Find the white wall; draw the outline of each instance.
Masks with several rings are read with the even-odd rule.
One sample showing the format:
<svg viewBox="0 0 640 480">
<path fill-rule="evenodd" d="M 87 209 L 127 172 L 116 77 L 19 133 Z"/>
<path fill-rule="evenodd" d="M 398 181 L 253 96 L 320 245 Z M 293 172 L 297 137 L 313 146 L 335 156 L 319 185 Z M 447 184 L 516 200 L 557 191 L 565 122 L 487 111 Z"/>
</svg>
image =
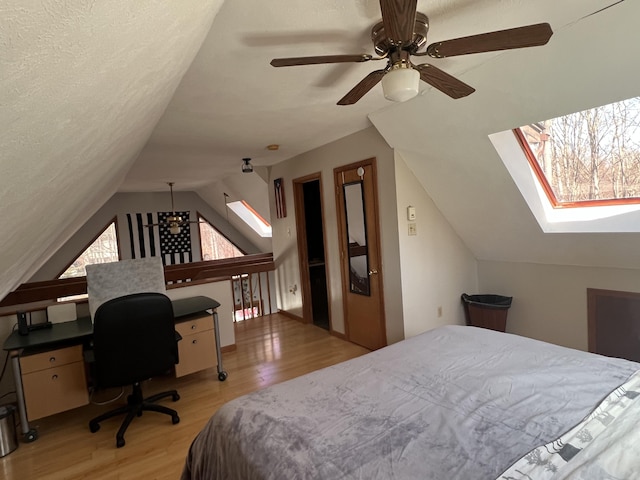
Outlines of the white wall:
<svg viewBox="0 0 640 480">
<path fill-rule="evenodd" d="M 401 278 L 405 337 L 409 337 L 436 327 L 449 324 L 464 324 L 464 316 L 460 294 L 477 290 L 477 268 L 475 258 L 435 205 L 414 174 L 407 165 L 400 154 L 396 152 L 395 172 L 397 199 L 397 215 L 400 250 Z M 416 211 L 416 219 L 410 222 L 407 218 L 407 206 L 413 206 Z M 415 223 L 417 231 L 415 236 L 408 235 L 408 223 Z"/>
<path fill-rule="evenodd" d="M 332 326 L 335 331 L 344 333 L 344 323 L 334 182 L 333 168 L 373 157 L 377 163 L 383 282 L 388 343 L 393 343 L 403 338 L 402 311 L 402 294 L 400 288 L 400 270 L 398 236 L 396 216 L 396 198 L 395 173 L 393 152 L 373 127 L 369 128 L 271 167 L 270 185 L 274 179 L 282 177 L 284 181 L 287 206 L 287 217 L 278 219 L 272 214 L 274 260 L 276 264 L 276 284 L 279 308 L 302 317 L 302 303 L 299 289 L 294 293 L 289 292 L 289 285 L 300 285 L 300 277 L 292 180 L 313 173 L 320 172 L 323 196 L 324 221 L 327 257 L 327 269 L 329 288 L 328 294 Z M 271 192 L 269 196 L 271 212 L 275 212 L 275 199 Z"/>
<path fill-rule="evenodd" d="M 478 261 L 479 291 L 474 293 L 494 293 L 513 297 L 513 301 L 507 317 L 507 332 L 513 333 L 581 350 L 588 350 L 587 288 L 640 292 L 640 269 L 629 269 L 568 266 L 506 262 Z"/>
</svg>

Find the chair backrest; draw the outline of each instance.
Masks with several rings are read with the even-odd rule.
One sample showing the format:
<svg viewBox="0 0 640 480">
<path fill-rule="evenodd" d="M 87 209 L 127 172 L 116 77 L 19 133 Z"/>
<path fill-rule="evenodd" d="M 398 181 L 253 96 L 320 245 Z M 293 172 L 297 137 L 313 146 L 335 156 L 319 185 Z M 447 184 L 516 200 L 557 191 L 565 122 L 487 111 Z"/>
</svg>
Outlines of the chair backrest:
<svg viewBox="0 0 640 480">
<path fill-rule="evenodd" d="M 95 361 L 94 370 L 97 386 L 110 387 L 128 385 L 166 373 L 178 362 L 178 351 L 172 304 L 168 296 L 158 293 L 136 293 L 107 301 L 100 306 L 95 314 L 93 340 Z"/>
</svg>

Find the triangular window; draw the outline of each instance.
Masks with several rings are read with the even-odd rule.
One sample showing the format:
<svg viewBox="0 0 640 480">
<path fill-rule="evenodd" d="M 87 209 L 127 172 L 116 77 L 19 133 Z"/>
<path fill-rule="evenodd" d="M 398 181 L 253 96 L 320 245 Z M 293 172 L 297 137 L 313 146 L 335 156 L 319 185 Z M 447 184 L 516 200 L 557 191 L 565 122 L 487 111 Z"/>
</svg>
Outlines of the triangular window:
<svg viewBox="0 0 640 480">
<path fill-rule="evenodd" d="M 200 215 L 198 216 L 199 224 L 200 238 L 202 257 L 202 261 L 239 257 L 246 255 L 241 250 L 208 222 L 205 218 Z"/>
<path fill-rule="evenodd" d="M 65 278 L 86 276 L 85 265 L 116 262 L 120 260 L 119 245 L 117 235 L 116 220 L 114 219 L 71 264 L 59 277 L 60 279 Z"/>
</svg>

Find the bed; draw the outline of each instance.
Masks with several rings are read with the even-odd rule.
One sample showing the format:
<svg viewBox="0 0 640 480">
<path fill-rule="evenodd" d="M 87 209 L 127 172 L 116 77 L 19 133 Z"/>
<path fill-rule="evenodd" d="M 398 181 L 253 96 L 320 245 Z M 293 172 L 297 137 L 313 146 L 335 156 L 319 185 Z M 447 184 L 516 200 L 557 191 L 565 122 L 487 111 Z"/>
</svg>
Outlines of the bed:
<svg viewBox="0 0 640 480">
<path fill-rule="evenodd" d="M 620 452 L 613 445 L 640 445 L 640 437 L 629 427 L 626 438 L 605 441 L 606 456 L 594 451 L 603 464 L 589 470 L 596 462 L 583 454 L 597 432 L 615 430 L 616 424 L 631 425 L 640 419 L 640 377 L 640 364 L 569 349 L 526 338 L 474 327 L 444 326 L 355 359 L 284 382 L 231 401 L 219 409 L 193 441 L 184 466 L 182 480 L 225 479 L 364 479 L 506 480 L 559 478 L 594 479 L 640 478 L 639 455 L 627 455 L 626 463 L 619 461 Z M 587 465 L 579 470 L 593 476 L 555 476 L 559 470 L 570 470 L 581 462 Z M 619 418 L 621 408 L 636 414 L 637 418 Z M 611 462 L 623 472 L 608 474 Z"/>
</svg>

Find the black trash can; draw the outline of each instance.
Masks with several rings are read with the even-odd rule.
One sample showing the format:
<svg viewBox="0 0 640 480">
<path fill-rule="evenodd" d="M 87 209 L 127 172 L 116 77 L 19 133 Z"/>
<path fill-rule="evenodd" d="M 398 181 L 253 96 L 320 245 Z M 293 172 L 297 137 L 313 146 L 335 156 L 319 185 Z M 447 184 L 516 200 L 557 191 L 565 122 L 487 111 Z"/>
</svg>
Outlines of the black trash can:
<svg viewBox="0 0 640 480">
<path fill-rule="evenodd" d="M 461 299 L 463 303 L 467 325 L 491 329 L 505 333 L 506 327 L 507 314 L 512 302 L 512 297 L 492 294 L 470 295 L 463 293 Z"/>
</svg>

